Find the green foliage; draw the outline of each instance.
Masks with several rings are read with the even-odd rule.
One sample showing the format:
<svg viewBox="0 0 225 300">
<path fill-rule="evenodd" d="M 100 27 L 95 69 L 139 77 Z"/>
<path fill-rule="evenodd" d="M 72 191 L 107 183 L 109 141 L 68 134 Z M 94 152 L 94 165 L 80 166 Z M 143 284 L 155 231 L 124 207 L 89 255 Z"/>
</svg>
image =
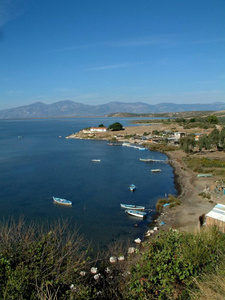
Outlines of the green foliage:
<svg viewBox="0 0 225 300">
<path fill-rule="evenodd" d="M 124 137 L 125 139 L 129 139 L 135 136 L 135 134 L 131 134 L 129 135 L 125 135 Z"/>
<path fill-rule="evenodd" d="M 202 192 L 198 194 L 200 196 L 204 198 L 211 199 L 211 195 L 210 194 L 205 192 Z"/>
<path fill-rule="evenodd" d="M 172 208 L 178 205 L 180 205 L 180 203 L 181 203 L 179 198 L 177 198 L 172 195 L 168 195 L 168 198 L 164 198 L 158 199 L 157 203 L 156 204 L 156 210 L 157 212 L 161 212 L 163 208 L 163 205 L 167 203 L 170 203 L 169 208 Z"/>
<path fill-rule="evenodd" d="M 204 135 L 200 136 L 199 141 L 199 149 L 201 152 L 203 148 L 206 150 L 211 149 L 211 142 L 209 138 L 205 133 Z"/>
<path fill-rule="evenodd" d="M 225 127 L 223 127 L 220 133 L 219 138 L 219 145 L 224 151 L 225 149 Z"/>
<path fill-rule="evenodd" d="M 99 127 L 102 128 L 100 127 L 105 127 L 104 124 L 99 124 L 98 128 Z"/>
<path fill-rule="evenodd" d="M 159 152 L 173 151 L 177 150 L 177 147 L 173 145 L 171 145 L 164 143 L 159 144 L 161 143 L 157 144 L 146 144 L 145 146 L 152 151 L 161 151 Z"/>
<path fill-rule="evenodd" d="M 181 138 L 180 139 L 180 145 L 181 149 L 183 149 L 185 153 L 189 153 L 193 151 L 193 147 L 194 148 L 196 144 L 195 140 L 193 136 L 186 136 Z"/>
<path fill-rule="evenodd" d="M 123 129 L 122 123 L 121 125 L 119 122 L 116 122 L 112 124 L 108 127 L 108 130 L 117 131 L 119 131 Z"/>
<path fill-rule="evenodd" d="M 56 295 L 60 299 L 66 299 L 70 292 L 70 285 L 77 282 L 82 288 L 82 283 L 79 283 L 78 271 L 82 268 L 85 261 L 85 253 L 82 249 L 84 240 L 77 234 L 77 230 L 73 233 L 69 232 L 66 223 L 59 223 L 49 230 L 37 229 L 33 225 L 27 226 L 21 220 L 18 224 L 13 221 L 10 222 L 3 222 L 0 227 L 0 299 L 38 299 L 38 294 L 42 295 L 42 300 L 47 294 Z"/>
<path fill-rule="evenodd" d="M 87 249 L 82 238 L 75 232 L 69 231 L 66 223 L 59 223 L 47 230 L 30 225 L 26 226 L 22 220 L 18 223 L 13 221 L 0 223 L 0 299 L 60 299 L 64 300 L 87 299 L 162 299 L 190 299 L 191 292 L 196 286 L 196 279 L 205 274 L 214 274 L 225 257 L 225 237 L 216 228 L 194 235 L 171 230 L 167 232 L 162 232 L 148 242 L 143 243 L 142 247 L 132 256 L 128 256 L 126 261 L 111 264 L 108 269 L 109 254 L 99 258 L 98 268 L 100 275 L 97 281 L 89 271 L 84 277 L 79 274 L 81 270 L 90 270 L 90 266 L 87 262 Z M 120 246 L 109 250 L 117 257 L 124 252 L 124 248 Z M 174 203 L 177 199 L 170 194 L 168 199 L 161 199 L 161 203 Z M 219 275 L 224 277 L 225 273 L 221 268 Z"/>
<path fill-rule="evenodd" d="M 211 145 L 216 146 L 220 145 L 219 144 L 220 137 L 220 133 L 218 129 L 216 128 L 214 129 L 213 129 L 209 135 L 209 138 Z"/>
<path fill-rule="evenodd" d="M 212 173 L 213 175 L 217 175 L 221 174 L 225 175 L 225 160 L 216 159 L 212 159 L 205 157 L 186 157 L 184 158 L 183 159 L 186 164 L 187 164 L 188 168 L 189 168 L 195 172 L 200 173 Z"/>
<path fill-rule="evenodd" d="M 209 122 L 211 124 L 218 124 L 218 120 L 217 116 L 213 115 L 211 115 L 207 117 L 207 122 Z"/>
<path fill-rule="evenodd" d="M 132 275 L 128 286 L 127 295 L 127 299 L 189 299 L 189 289 L 194 286 L 194 282 L 193 278 L 207 272 L 213 272 L 223 255 L 224 247 L 224 238 L 216 229 L 212 229 L 210 232 L 193 235 L 184 233 L 180 233 L 176 231 L 163 232 L 148 244 L 142 254 L 141 258 L 132 269 Z"/>
</svg>

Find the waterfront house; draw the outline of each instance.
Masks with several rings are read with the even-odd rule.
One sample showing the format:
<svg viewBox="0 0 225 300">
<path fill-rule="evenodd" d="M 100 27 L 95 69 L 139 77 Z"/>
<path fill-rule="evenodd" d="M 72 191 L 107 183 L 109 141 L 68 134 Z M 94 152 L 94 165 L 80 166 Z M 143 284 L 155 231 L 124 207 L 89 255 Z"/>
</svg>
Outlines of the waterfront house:
<svg viewBox="0 0 225 300">
<path fill-rule="evenodd" d="M 90 127 L 90 132 L 93 132 L 91 133 L 96 132 L 106 132 L 107 130 L 107 128 L 105 127 L 92 127 L 91 129 Z"/>
</svg>

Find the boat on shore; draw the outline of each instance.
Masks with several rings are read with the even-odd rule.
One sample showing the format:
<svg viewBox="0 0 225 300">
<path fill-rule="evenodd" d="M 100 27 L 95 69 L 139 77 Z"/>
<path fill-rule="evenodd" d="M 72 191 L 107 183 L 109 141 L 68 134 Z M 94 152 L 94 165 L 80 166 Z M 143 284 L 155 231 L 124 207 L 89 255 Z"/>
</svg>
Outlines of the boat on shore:
<svg viewBox="0 0 225 300">
<path fill-rule="evenodd" d="M 140 210 L 145 210 L 145 207 L 143 206 L 139 206 L 127 204 L 120 204 L 121 208 L 129 209 Z"/>
<path fill-rule="evenodd" d="M 161 169 L 151 169 L 151 172 L 154 173 L 161 172 Z"/>
<path fill-rule="evenodd" d="M 126 210 L 124 211 L 130 215 L 137 217 L 142 218 L 146 217 L 147 213 L 145 212 L 140 211 L 136 210 Z"/>
<path fill-rule="evenodd" d="M 54 203 L 61 204 L 62 205 L 71 206 L 72 204 L 72 202 L 68 200 L 60 198 L 55 197 L 53 196 Z"/>
<path fill-rule="evenodd" d="M 129 187 L 130 191 L 133 191 L 131 192 L 135 191 L 136 187 L 134 184 L 131 184 Z"/>
</svg>

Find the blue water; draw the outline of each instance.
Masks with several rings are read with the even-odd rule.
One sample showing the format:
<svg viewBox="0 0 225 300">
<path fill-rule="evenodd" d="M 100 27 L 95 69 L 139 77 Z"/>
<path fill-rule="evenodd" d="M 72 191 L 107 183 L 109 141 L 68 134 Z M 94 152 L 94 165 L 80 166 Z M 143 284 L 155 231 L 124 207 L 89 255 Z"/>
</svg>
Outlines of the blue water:
<svg viewBox="0 0 225 300">
<path fill-rule="evenodd" d="M 139 158 L 167 159 L 164 154 L 150 151 L 141 151 L 137 149 L 119 146 L 109 146 L 106 141 L 98 141 L 65 139 L 65 137 L 86 127 L 97 126 L 102 123 L 107 126 L 117 121 L 128 127 L 130 119 L 108 118 L 77 118 L 75 119 L 33 120 L 0 120 L 0 218 L 12 216 L 16 219 L 22 216 L 27 220 L 42 223 L 53 222 L 59 218 L 66 218 L 74 228 L 79 228 L 79 233 L 83 235 L 96 246 L 102 248 L 117 240 L 131 240 L 142 236 L 154 214 L 154 206 L 157 199 L 169 194 L 176 194 L 173 171 L 169 164 L 149 164 L 139 161 Z M 127 203 L 146 206 L 149 210 L 147 219 L 139 220 L 128 216 L 120 207 L 120 203 Z M 53 203 L 52 196 L 64 198 L 73 201 L 73 207 L 64 207 Z M 138 187 L 134 193 L 130 193 L 129 186 L 132 182 Z M 151 174 L 151 168 L 160 168 L 163 172 Z M 91 159 L 101 159 L 101 163 L 93 163 Z M 17 138 L 21 135 L 25 138 Z M 138 223 L 138 227 L 133 226 Z"/>
</svg>

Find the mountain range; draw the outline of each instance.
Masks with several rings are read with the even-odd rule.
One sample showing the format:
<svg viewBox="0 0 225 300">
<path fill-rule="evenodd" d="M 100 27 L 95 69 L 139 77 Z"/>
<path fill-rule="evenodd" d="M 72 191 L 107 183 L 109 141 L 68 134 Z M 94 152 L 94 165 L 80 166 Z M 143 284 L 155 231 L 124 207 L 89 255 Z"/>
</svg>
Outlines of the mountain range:
<svg viewBox="0 0 225 300">
<path fill-rule="evenodd" d="M 105 116 L 109 116 L 110 114 L 123 113 L 128 113 L 143 114 L 175 112 L 196 111 L 214 111 L 225 110 L 225 103 L 219 102 L 208 104 L 185 104 L 163 103 L 152 105 L 140 102 L 131 103 L 115 102 L 111 102 L 106 104 L 96 105 L 88 105 L 76 102 L 69 100 L 65 100 L 49 104 L 45 104 L 41 102 L 37 102 L 29 105 L 8 109 L 0 110 L 0 119 L 37 118 L 51 118 L 74 117 L 84 117 Z"/>
</svg>

